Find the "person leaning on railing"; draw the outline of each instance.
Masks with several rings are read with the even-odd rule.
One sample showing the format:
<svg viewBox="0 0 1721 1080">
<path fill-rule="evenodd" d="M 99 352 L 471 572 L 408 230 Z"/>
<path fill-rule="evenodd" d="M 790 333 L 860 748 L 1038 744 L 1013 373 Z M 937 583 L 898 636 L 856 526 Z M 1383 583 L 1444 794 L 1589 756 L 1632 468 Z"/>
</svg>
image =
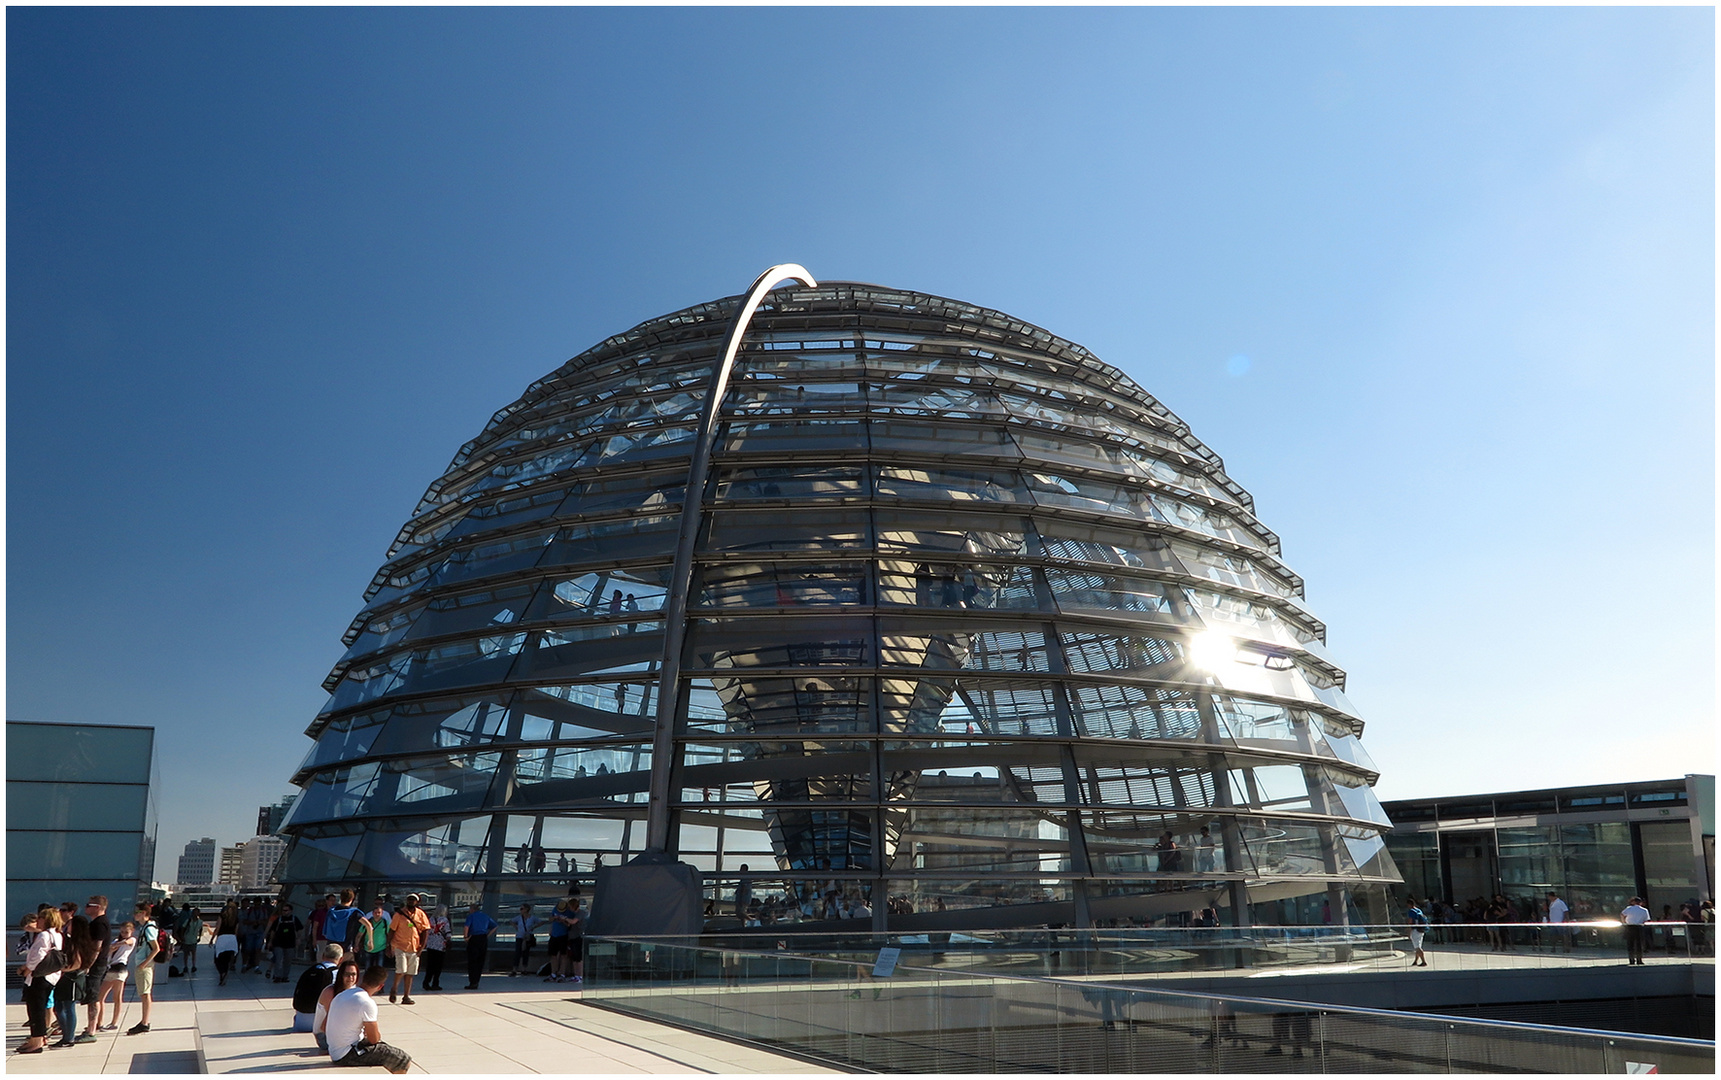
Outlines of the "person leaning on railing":
<svg viewBox="0 0 1721 1080">
<path fill-rule="evenodd" d="M 1629 965 L 1643 965 L 1647 929 L 1646 924 L 1650 921 L 1651 913 L 1642 904 L 1642 897 L 1633 896 L 1628 905 L 1621 913 L 1620 920 L 1624 925 Z"/>
</svg>

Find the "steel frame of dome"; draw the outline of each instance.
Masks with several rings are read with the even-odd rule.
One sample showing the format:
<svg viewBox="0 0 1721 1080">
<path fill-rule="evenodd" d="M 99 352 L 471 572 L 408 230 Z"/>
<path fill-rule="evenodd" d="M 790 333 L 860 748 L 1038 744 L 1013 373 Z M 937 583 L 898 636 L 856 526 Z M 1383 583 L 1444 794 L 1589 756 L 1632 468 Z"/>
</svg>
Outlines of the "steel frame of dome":
<svg viewBox="0 0 1721 1080">
<path fill-rule="evenodd" d="M 578 355 L 498 413 L 428 489 L 372 583 L 326 686 L 332 696 L 306 732 L 317 741 L 299 770 L 282 881 L 301 898 L 339 885 L 505 904 L 558 895 L 601 856 L 611 867 L 649 848 L 695 865 L 724 910 L 744 877 L 755 894 L 845 891 L 870 896 L 874 927 L 1083 925 L 1118 916 L 1157 917 L 1217 903 L 1237 922 L 1350 918 L 1385 921 L 1384 888 L 1400 880 L 1378 834 L 1390 826 L 1370 787 L 1377 776 L 1324 635 L 1247 494 L 1171 411 L 1079 346 L 999 312 L 929 295 L 843 281 L 815 286 L 800 267 L 775 267 L 748 293 L 655 318 Z M 907 897 L 918 915 L 888 914 L 884 896 Z M 683 505 L 690 474 L 704 498 Z"/>
</svg>

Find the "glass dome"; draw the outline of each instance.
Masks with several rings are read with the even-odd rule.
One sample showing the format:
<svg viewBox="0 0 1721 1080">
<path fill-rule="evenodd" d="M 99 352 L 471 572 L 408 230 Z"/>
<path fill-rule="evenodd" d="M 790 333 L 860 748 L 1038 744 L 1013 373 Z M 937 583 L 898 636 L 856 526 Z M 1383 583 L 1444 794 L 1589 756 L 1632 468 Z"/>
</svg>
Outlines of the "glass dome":
<svg viewBox="0 0 1721 1080">
<path fill-rule="evenodd" d="M 653 812 L 669 853 L 703 872 L 714 927 L 724 924 L 741 881 L 774 921 L 821 922 L 837 903 L 866 902 L 875 927 L 1076 925 L 1171 918 L 1209 905 L 1255 921 L 1383 920 L 1382 888 L 1395 881 L 1359 719 L 1277 541 L 1217 457 L 1167 408 L 1081 347 L 1003 313 L 923 294 L 849 282 L 769 292 L 746 329 L 719 415 L 697 524 L 672 717 L 659 708 L 678 531 L 707 387 L 742 299 L 736 296 L 665 315 L 598 344 L 532 385 L 459 451 L 400 532 L 349 630 L 297 782 L 283 880 L 304 895 L 339 886 L 505 904 L 554 895 L 642 852 Z M 667 800 L 649 805 L 654 769 Z"/>
</svg>

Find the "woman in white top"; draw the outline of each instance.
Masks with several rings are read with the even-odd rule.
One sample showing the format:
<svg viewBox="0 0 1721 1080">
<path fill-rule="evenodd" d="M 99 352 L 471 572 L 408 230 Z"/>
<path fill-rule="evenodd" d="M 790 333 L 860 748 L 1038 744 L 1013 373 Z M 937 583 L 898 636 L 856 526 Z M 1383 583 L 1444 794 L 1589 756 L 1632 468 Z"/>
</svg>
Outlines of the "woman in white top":
<svg viewBox="0 0 1721 1080">
<path fill-rule="evenodd" d="M 320 1049 L 326 1052 L 328 1048 L 326 1028 L 328 1008 L 335 996 L 358 985 L 359 981 L 359 969 L 357 961 L 353 959 L 347 959 L 342 961 L 336 969 L 332 983 L 322 991 L 318 999 L 312 1026 L 312 1031 Z"/>
<path fill-rule="evenodd" d="M 116 1030 L 123 1003 L 124 985 L 129 973 L 129 965 L 137 944 L 134 934 L 134 923 L 128 921 L 121 924 L 117 940 L 111 945 L 108 969 L 95 1003 L 94 1020 L 90 1030 Z M 102 1023 L 106 1002 L 111 996 L 113 1000 L 111 1017 L 107 1025 Z"/>
<path fill-rule="evenodd" d="M 38 916 L 38 931 L 31 943 L 22 968 L 24 984 L 23 997 L 28 1017 L 30 1036 L 17 1052 L 22 1055 L 44 1052 L 48 1030 L 48 998 L 54 985 L 61 980 L 57 953 L 64 947 L 61 931 L 62 922 L 59 910 L 50 908 Z M 36 974 L 36 968 L 43 966 L 50 954 L 51 949 L 57 957 L 51 972 Z"/>
</svg>

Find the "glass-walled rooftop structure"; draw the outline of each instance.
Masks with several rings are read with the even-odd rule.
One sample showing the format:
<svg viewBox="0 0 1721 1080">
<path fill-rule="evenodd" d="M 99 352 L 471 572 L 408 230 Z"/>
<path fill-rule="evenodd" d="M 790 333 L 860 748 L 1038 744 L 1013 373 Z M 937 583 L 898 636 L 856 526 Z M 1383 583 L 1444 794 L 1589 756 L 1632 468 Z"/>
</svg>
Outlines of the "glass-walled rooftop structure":
<svg viewBox="0 0 1721 1080">
<path fill-rule="evenodd" d="M 1714 886 L 1714 776 L 1694 773 L 1677 779 L 1399 801 L 1387 805 L 1395 826 L 1387 841 L 1405 880 L 1404 893 L 1458 904 L 1503 893 L 1526 915 L 1541 918 L 1548 890 L 1557 892 L 1576 918 L 1616 917 L 1633 895 L 1642 896 L 1652 914 L 1678 913 L 1684 904 L 1712 898 Z"/>
<path fill-rule="evenodd" d="M 736 886 L 792 918 L 822 919 L 827 893 L 869 905 L 875 925 L 1011 926 L 1156 919 L 1217 905 L 1233 920 L 1316 921 L 1380 901 L 1398 876 L 1380 836 L 1389 823 L 1370 789 L 1376 775 L 1319 622 L 1249 496 L 1179 418 L 1126 377 L 1079 346 L 1005 314 L 934 296 L 846 282 L 770 292 L 746 329 L 717 422 L 689 581 L 674 716 L 658 716 L 676 546 L 702 405 L 741 297 L 667 314 L 598 344 L 531 386 L 460 450 L 405 524 L 350 627 L 297 782 L 284 879 L 305 894 L 353 883 L 364 893 L 420 890 L 454 903 L 479 894 L 495 905 L 551 895 L 643 851 L 653 770 L 665 781 L 668 852 L 703 871 L 716 918 L 731 913 Z"/>
<path fill-rule="evenodd" d="M 15 914 L 43 903 L 82 902 L 90 895 L 106 895 L 111 912 L 129 917 L 134 899 L 149 892 L 154 871 L 159 767 L 154 755 L 154 728 L 139 726 L 7 721 L 7 908 Z"/>
</svg>

